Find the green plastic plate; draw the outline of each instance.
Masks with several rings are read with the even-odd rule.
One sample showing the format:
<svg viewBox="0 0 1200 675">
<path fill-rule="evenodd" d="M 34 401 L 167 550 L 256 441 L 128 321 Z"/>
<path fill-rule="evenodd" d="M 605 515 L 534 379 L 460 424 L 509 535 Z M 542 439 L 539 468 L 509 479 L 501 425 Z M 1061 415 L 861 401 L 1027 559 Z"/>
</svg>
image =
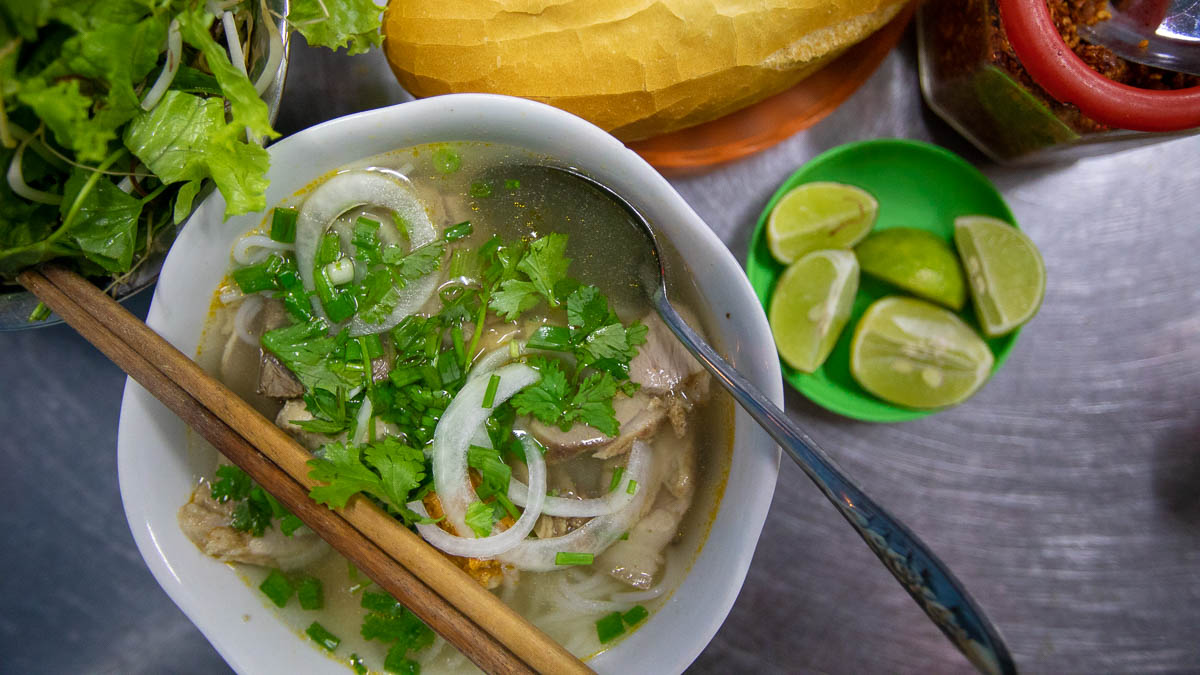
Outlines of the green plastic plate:
<svg viewBox="0 0 1200 675">
<path fill-rule="evenodd" d="M 772 258 L 766 242 L 765 228 L 768 215 L 784 194 L 799 184 L 816 181 L 834 181 L 858 186 L 874 195 L 880 204 L 874 231 L 900 226 L 924 229 L 944 238 L 953 245 L 953 220 L 960 215 L 978 214 L 991 216 L 1017 225 L 1004 200 L 988 179 L 962 158 L 942 148 L 922 142 L 899 139 L 882 139 L 848 144 L 830 150 L 808 162 L 782 184 L 763 210 L 751 239 L 746 266 L 748 277 L 762 305 L 768 308 L 776 277 L 786 268 Z M 905 293 L 863 274 L 850 320 L 826 362 L 812 374 L 801 373 L 781 362 L 785 381 L 813 402 L 833 412 L 863 421 L 894 422 L 922 418 L 938 410 L 917 410 L 888 403 L 863 390 L 851 376 L 849 368 L 850 343 L 855 325 L 868 306 L 882 296 Z M 1002 366 L 1016 342 L 1020 330 L 987 342 L 995 357 L 993 374 Z M 958 315 L 979 329 L 970 301 Z"/>
</svg>

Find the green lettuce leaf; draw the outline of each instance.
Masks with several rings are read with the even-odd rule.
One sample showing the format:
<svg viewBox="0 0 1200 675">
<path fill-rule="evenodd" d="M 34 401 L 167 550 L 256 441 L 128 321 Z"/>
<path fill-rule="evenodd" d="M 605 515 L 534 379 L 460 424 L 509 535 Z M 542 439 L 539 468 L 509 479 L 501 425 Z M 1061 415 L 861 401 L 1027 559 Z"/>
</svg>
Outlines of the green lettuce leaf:
<svg viewBox="0 0 1200 675">
<path fill-rule="evenodd" d="M 214 19 L 212 15 L 204 11 L 201 5 L 194 9 L 185 11 L 178 15 L 180 30 L 184 41 L 201 52 L 230 104 L 232 115 L 231 126 L 246 129 L 255 136 L 274 138 L 279 135 L 270 125 L 268 106 L 258 95 L 248 77 L 237 70 L 230 61 L 226 49 L 215 41 L 209 31 Z"/>
<path fill-rule="evenodd" d="M 240 128 L 225 122 L 224 104 L 217 98 L 206 99 L 179 91 L 169 91 L 152 111 L 140 113 L 128 126 L 124 139 L 125 145 L 165 183 L 188 182 L 180 191 L 175 210 L 176 222 L 188 213 L 201 179 L 211 177 L 226 200 L 226 216 L 265 209 L 266 172 L 269 165 L 269 155 L 263 147 L 239 140 Z"/>
<path fill-rule="evenodd" d="M 381 8 L 372 0 L 291 0 L 288 17 L 290 25 L 301 33 L 310 45 L 326 47 L 335 50 L 345 47 L 350 55 L 367 52 L 372 46 L 381 46 L 380 20 Z"/>
<path fill-rule="evenodd" d="M 53 132 L 59 143 L 74 150 L 81 162 L 97 162 L 107 155 L 109 144 L 118 137 L 118 130 L 140 110 L 138 97 L 133 88 L 155 67 L 166 33 L 168 20 L 166 16 L 150 16 L 131 25 L 119 23 L 93 21 L 90 28 L 65 40 L 57 57 L 39 73 L 22 83 L 18 97 L 21 102 L 31 107 Z M 84 86 L 106 92 L 95 96 L 83 93 Z"/>
</svg>

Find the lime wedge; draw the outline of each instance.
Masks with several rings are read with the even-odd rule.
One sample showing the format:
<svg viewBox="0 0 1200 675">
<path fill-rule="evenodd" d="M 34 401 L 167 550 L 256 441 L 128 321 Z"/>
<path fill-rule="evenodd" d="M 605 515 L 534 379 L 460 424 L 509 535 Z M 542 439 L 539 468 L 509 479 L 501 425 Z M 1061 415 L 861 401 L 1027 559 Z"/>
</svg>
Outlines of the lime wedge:
<svg viewBox="0 0 1200 675">
<path fill-rule="evenodd" d="M 890 295 L 873 303 L 860 319 L 851 343 L 850 366 L 851 374 L 864 389 L 887 401 L 912 408 L 937 408 L 960 403 L 974 393 L 987 379 L 993 364 L 993 355 L 984 341 L 973 329 L 950 311 L 922 300 Z"/>
<path fill-rule="evenodd" d="M 871 194 L 855 186 L 831 182 L 813 182 L 799 185 L 785 194 L 770 213 L 766 229 L 768 245 L 773 256 L 781 263 L 790 264 L 807 253 L 818 250 L 851 248 L 866 235 L 874 224 L 879 205 Z"/>
<path fill-rule="evenodd" d="M 958 257 L 947 241 L 928 231 L 903 226 L 871 233 L 855 250 L 863 272 L 888 282 L 904 290 L 955 310 L 960 310 L 966 299 L 966 287 Z"/>
<path fill-rule="evenodd" d="M 986 216 L 963 216 L 955 219 L 955 241 L 963 261 L 977 316 L 985 334 L 989 337 L 996 337 L 1010 332 L 1030 320 L 1040 308 L 1045 292 L 1045 267 L 1041 256 L 1033 242 L 1022 232 L 1006 222 Z"/>
<path fill-rule="evenodd" d="M 800 371 L 811 373 L 826 360 L 849 318 L 859 281 L 859 265 L 853 253 L 843 250 L 823 250 L 810 253 L 791 265 L 779 278 L 769 308 L 769 321 L 780 356 L 786 363 Z"/>
</svg>

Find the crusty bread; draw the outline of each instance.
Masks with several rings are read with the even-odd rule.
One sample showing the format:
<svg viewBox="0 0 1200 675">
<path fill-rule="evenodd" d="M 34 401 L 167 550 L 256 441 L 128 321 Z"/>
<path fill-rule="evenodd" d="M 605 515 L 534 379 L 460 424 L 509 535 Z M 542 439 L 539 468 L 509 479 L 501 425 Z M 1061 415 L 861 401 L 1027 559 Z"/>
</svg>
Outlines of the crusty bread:
<svg viewBox="0 0 1200 675">
<path fill-rule="evenodd" d="M 402 84 L 417 97 L 456 92 L 488 92 L 515 95 L 546 102 L 582 116 L 625 140 L 636 140 L 709 121 L 791 87 L 846 48 L 883 26 L 902 8 L 906 0 L 390 0 L 385 17 L 385 51 L 390 64 Z"/>
</svg>

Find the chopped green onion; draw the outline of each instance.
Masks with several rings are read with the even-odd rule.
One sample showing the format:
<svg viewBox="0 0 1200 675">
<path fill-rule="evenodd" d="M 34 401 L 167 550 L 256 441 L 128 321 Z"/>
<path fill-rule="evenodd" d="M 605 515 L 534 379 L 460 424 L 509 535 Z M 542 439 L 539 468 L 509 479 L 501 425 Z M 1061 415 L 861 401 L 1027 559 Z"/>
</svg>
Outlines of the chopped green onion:
<svg viewBox="0 0 1200 675">
<path fill-rule="evenodd" d="M 351 282 L 354 278 L 354 266 L 353 261 L 349 258 L 343 257 L 325 266 L 324 271 L 332 285 L 337 286 L 341 286 Z"/>
<path fill-rule="evenodd" d="M 508 516 L 515 520 L 519 519 L 520 515 L 517 511 L 515 506 L 503 493 L 497 493 L 494 495 L 497 502 L 501 505 Z"/>
<path fill-rule="evenodd" d="M 402 388 L 407 386 L 422 379 L 422 374 L 418 368 L 412 367 L 400 368 L 392 370 L 389 374 L 389 378 L 394 386 L 398 388 Z"/>
<path fill-rule="evenodd" d="M 448 385 L 457 381 L 462 377 L 463 371 L 455 354 L 451 351 L 446 351 L 438 354 L 437 364 L 437 368 L 442 385 Z"/>
<path fill-rule="evenodd" d="M 571 351 L 570 333 L 568 328 L 564 326 L 540 326 L 528 340 L 528 347 L 532 349 L 542 349 L 556 351 Z"/>
<path fill-rule="evenodd" d="M 631 479 L 628 484 L 626 492 L 631 495 L 635 494 L 637 487 L 637 481 L 632 479 Z"/>
<path fill-rule="evenodd" d="M 235 270 L 232 274 L 233 278 L 243 293 L 250 294 L 273 289 L 276 287 L 276 275 L 283 264 L 283 259 L 277 255 L 273 255 L 262 262 Z"/>
<path fill-rule="evenodd" d="M 492 196 L 493 190 L 491 183 L 487 181 L 478 180 L 472 182 L 469 187 L 469 195 L 474 198 L 488 198 Z"/>
<path fill-rule="evenodd" d="M 365 343 L 366 352 L 369 358 L 374 359 L 381 358 L 384 354 L 382 341 L 379 335 L 373 333 L 359 338 L 359 343 Z"/>
<path fill-rule="evenodd" d="M 318 266 L 324 266 L 336 260 L 342 253 L 340 243 L 340 238 L 336 232 L 326 232 L 320 240 L 315 256 L 314 264 Z"/>
<path fill-rule="evenodd" d="M 35 322 L 44 320 L 50 317 L 51 311 L 44 303 L 39 302 L 29 316 L 27 320 L 30 322 Z"/>
<path fill-rule="evenodd" d="M 594 553 L 557 552 L 555 558 L 555 565 L 565 566 L 572 565 L 591 565 L 594 561 Z"/>
<path fill-rule="evenodd" d="M 504 185 L 507 190 L 513 191 L 519 189 L 521 184 L 519 180 L 515 179 L 505 179 Z"/>
<path fill-rule="evenodd" d="M 470 221 L 464 221 L 448 227 L 443 233 L 443 238 L 447 241 L 455 241 L 470 235 L 474 231 Z"/>
<path fill-rule="evenodd" d="M 331 301 L 323 303 L 329 319 L 335 323 L 340 323 L 351 317 L 358 310 L 357 301 L 352 293 L 348 292 L 342 292 L 335 295 Z"/>
<path fill-rule="evenodd" d="M 489 379 L 482 402 L 482 408 L 492 408 L 501 378 L 496 374 L 492 374 Z"/>
<path fill-rule="evenodd" d="M 365 675 L 369 672 L 362 658 L 356 653 L 352 653 L 349 660 L 351 666 L 356 675 Z"/>
<path fill-rule="evenodd" d="M 627 626 L 632 627 L 647 618 L 649 614 L 648 610 L 643 605 L 635 605 L 635 606 L 623 614 L 622 615 L 622 620 Z"/>
<path fill-rule="evenodd" d="M 278 570 L 272 570 L 265 580 L 260 584 L 259 588 L 275 605 L 281 608 L 285 607 L 295 590 L 291 582 Z"/>
<path fill-rule="evenodd" d="M 301 607 L 306 610 L 318 610 L 323 608 L 323 586 L 321 580 L 314 577 L 305 577 L 300 583 L 297 588 L 297 596 Z"/>
<path fill-rule="evenodd" d="M 318 622 L 314 621 L 304 632 L 319 645 L 331 652 L 337 648 L 341 640 L 330 632 Z"/>
<path fill-rule="evenodd" d="M 454 325 L 451 330 L 452 343 L 455 355 L 461 366 L 465 368 L 467 364 L 467 356 L 464 342 L 462 329 L 460 325 Z"/>
<path fill-rule="evenodd" d="M 602 644 L 609 642 L 624 633 L 625 630 L 620 612 L 614 612 L 596 621 L 597 636 Z"/>
<path fill-rule="evenodd" d="M 456 151 L 449 147 L 443 146 L 434 151 L 432 159 L 435 168 L 439 173 L 448 174 L 453 173 L 459 170 L 461 166 L 461 157 Z"/>
<path fill-rule="evenodd" d="M 510 358 L 515 359 L 519 357 L 520 353 L 520 346 L 515 340 L 510 342 L 509 343 L 509 352 Z"/>
<path fill-rule="evenodd" d="M 272 240 L 283 243 L 294 243 L 296 235 L 297 221 L 298 212 L 295 208 L 277 207 L 273 212 L 271 229 L 269 235 Z"/>
<path fill-rule="evenodd" d="M 405 656 L 409 648 L 408 644 L 404 640 L 396 643 L 389 649 L 385 658 L 384 667 L 385 671 L 394 675 L 419 675 L 420 671 L 420 666 L 416 661 L 409 659 Z"/>
<path fill-rule="evenodd" d="M 405 219 L 399 212 L 394 211 L 390 213 L 394 225 L 400 234 L 406 239 L 410 239 L 408 223 Z"/>
<path fill-rule="evenodd" d="M 620 484 L 624 471 L 624 467 L 617 466 L 614 470 L 610 483 L 609 492 L 615 491 Z"/>
<path fill-rule="evenodd" d="M 628 531 L 627 531 L 623 533 L 619 539 L 619 540 L 624 541 L 628 540 L 630 535 Z"/>
</svg>

